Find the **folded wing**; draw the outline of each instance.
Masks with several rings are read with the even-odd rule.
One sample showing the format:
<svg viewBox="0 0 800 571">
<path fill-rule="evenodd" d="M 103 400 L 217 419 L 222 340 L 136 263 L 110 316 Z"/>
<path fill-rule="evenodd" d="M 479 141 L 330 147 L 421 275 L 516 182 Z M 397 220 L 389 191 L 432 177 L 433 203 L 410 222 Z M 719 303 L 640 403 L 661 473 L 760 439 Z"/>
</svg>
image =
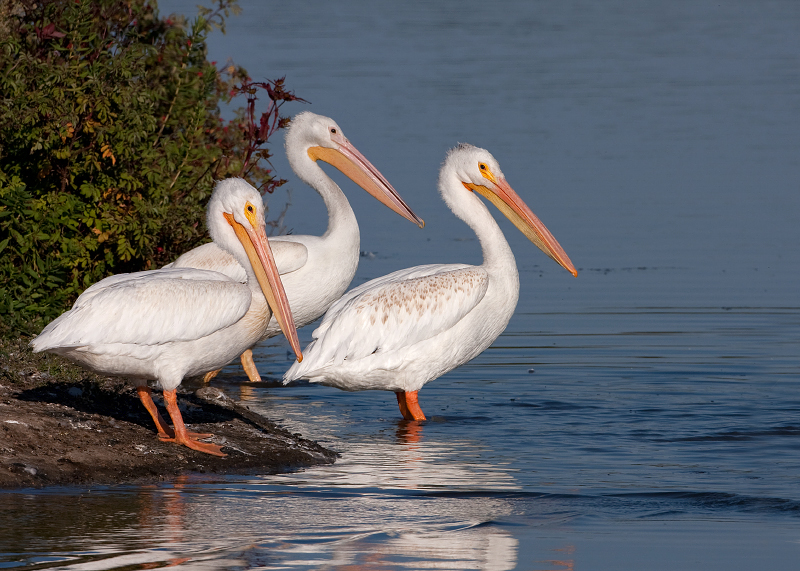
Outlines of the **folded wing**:
<svg viewBox="0 0 800 571">
<path fill-rule="evenodd" d="M 488 274 L 480 267 L 461 265 L 430 265 L 402 270 L 366 283 L 347 293 L 329 309 L 320 326 L 313 334 L 314 340 L 304 352 L 307 356 L 302 363 L 296 363 L 287 374 L 286 381 L 297 379 L 326 366 L 337 365 L 346 360 L 360 359 L 375 353 L 390 352 L 429 339 L 454 326 L 482 300 L 488 287 Z"/>
<path fill-rule="evenodd" d="M 70 310 L 49 324 L 31 344 L 35 352 L 60 347 L 74 347 L 116 343 L 132 343 L 140 345 L 152 345 L 200 338 L 235 323 L 244 316 L 250 306 L 252 295 L 247 286 L 216 272 L 192 269 L 169 269 L 111 276 L 87 289 L 78 299 Z"/>
</svg>

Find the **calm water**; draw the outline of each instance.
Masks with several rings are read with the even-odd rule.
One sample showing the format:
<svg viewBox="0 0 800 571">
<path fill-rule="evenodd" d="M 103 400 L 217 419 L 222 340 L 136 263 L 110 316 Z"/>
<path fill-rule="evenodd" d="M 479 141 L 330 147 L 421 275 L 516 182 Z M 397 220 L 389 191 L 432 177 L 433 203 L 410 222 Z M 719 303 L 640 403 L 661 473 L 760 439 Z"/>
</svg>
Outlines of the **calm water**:
<svg viewBox="0 0 800 571">
<path fill-rule="evenodd" d="M 23 491 L 0 495 L 0 568 L 137 569 L 176 565 L 193 569 L 484 569 L 493 570 L 648 569 L 795 569 L 800 555 L 800 228 L 800 3 L 692 2 L 436 2 L 250 2 L 210 44 L 210 59 L 236 58 L 256 79 L 280 77 L 312 105 L 287 108 L 291 114 L 306 108 L 333 118 L 428 223 L 422 232 L 381 207 L 334 171 L 360 218 L 364 255 L 355 284 L 406 266 L 436 262 L 480 262 L 477 242 L 437 198 L 434 183 L 446 149 L 461 140 L 488 148 L 499 161 L 509 181 L 554 233 L 581 272 L 574 280 L 502 220 L 520 266 L 522 290 L 517 312 L 504 335 L 478 359 L 427 385 L 419 399 L 430 420 L 419 425 L 403 423 L 391 393 L 350 393 L 306 384 L 249 386 L 237 366 L 226 368 L 217 385 L 283 424 L 342 453 L 336 465 L 279 476 L 181 479 L 161 486 Z M 326 221 L 320 200 L 293 177 L 279 151 L 274 165 L 290 182 L 289 226 L 297 232 L 322 233 Z M 289 365 L 285 344 L 262 346 L 256 357 L 263 376 L 277 380 Z M 195 0 L 162 2 L 162 10 L 194 13 Z M 282 208 L 287 194 L 271 199 Z M 300 333 L 307 343 L 313 326 Z"/>
</svg>

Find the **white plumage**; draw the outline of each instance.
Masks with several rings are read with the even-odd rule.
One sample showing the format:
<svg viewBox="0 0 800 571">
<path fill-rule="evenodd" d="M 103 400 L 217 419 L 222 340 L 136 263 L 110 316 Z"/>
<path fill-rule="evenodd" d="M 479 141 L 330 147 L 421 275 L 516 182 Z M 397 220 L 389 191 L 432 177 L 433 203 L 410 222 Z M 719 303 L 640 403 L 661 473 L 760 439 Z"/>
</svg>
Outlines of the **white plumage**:
<svg viewBox="0 0 800 571">
<path fill-rule="evenodd" d="M 513 254 L 496 222 L 476 193 L 487 197 L 544 252 L 573 274 L 577 272 L 561 246 L 506 182 L 496 160 L 485 150 L 462 144 L 449 152 L 440 172 L 439 190 L 447 205 L 476 232 L 482 246 L 484 262 L 481 266 L 458 264 L 421 266 L 399 271 L 366 283 L 347 293 L 329 309 L 305 351 L 303 362 L 294 364 L 285 374 L 284 383 L 301 378 L 347 390 L 381 389 L 396 392 L 403 418 L 418 420 L 426 419 L 417 402 L 417 391 L 428 382 L 474 358 L 490 345 L 507 326 L 518 300 L 519 279 Z"/>
<path fill-rule="evenodd" d="M 88 288 L 76 301 L 69 313 L 48 325 L 34 344 L 35 349 L 60 352 L 73 347 L 95 347 L 94 351 L 108 351 L 108 340 L 113 339 L 116 344 L 131 344 L 138 348 L 170 341 L 187 341 L 208 335 L 241 319 L 250 307 L 252 294 L 248 287 L 216 272 L 178 269 L 115 275 Z M 199 312 L 188 314 L 185 309 L 189 304 L 198 306 Z"/>
<path fill-rule="evenodd" d="M 285 139 L 285 146 L 291 169 L 306 183 L 317 191 L 325 202 L 329 217 L 329 226 L 323 236 L 295 235 L 271 237 L 270 242 L 297 327 L 311 323 L 324 313 L 346 290 L 355 275 L 359 258 L 360 246 L 359 228 L 353 210 L 340 188 L 315 161 L 321 160 L 333 165 L 392 210 L 421 227 L 425 224 L 406 205 L 395 190 L 377 170 L 343 135 L 341 129 L 332 119 L 308 112 L 297 114 L 290 124 Z M 240 281 L 242 275 L 237 263 L 231 256 L 212 243 L 201 246 L 183 255 L 167 267 L 190 267 L 215 270 Z M 242 363 L 251 380 L 261 380 L 252 361 L 252 352 L 248 350 L 242 356 Z M 264 339 L 281 333 L 274 317 L 265 332 Z M 214 371 L 205 378 L 214 377 Z"/>
<path fill-rule="evenodd" d="M 221 455 L 220 447 L 195 440 L 198 436 L 187 432 L 175 401 L 175 390 L 184 378 L 224 366 L 263 335 L 273 306 L 299 356 L 299 342 L 266 237 L 262 197 L 254 188 L 241 179 L 228 179 L 218 184 L 209 203 L 207 215 L 208 228 L 216 244 L 230 253 L 245 274 L 244 284 L 218 272 L 191 268 L 166 269 L 111 276 L 88 288 L 76 301 L 72 308 L 50 323 L 31 343 L 34 352 L 48 351 L 60 354 L 96 372 L 131 378 L 137 386 L 140 398 L 153 417 L 161 437 L 204 452 Z M 175 430 L 171 430 L 158 413 L 146 384 L 148 379 L 159 380 Z"/>
</svg>

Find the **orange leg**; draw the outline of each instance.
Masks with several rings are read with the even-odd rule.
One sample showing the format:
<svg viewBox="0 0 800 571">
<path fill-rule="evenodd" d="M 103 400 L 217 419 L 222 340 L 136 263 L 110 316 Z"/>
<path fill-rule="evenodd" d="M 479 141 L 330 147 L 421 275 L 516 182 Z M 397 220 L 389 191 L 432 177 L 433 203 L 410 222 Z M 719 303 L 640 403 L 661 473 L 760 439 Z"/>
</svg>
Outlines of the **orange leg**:
<svg viewBox="0 0 800 571">
<path fill-rule="evenodd" d="M 248 377 L 251 382 L 261 382 L 262 380 L 253 360 L 253 353 L 251 349 L 247 349 L 241 356 L 241 362 L 244 369 Z"/>
<path fill-rule="evenodd" d="M 205 383 L 209 383 L 222 369 L 218 369 L 218 370 L 211 371 L 205 374 L 203 378 L 203 382 Z"/>
<path fill-rule="evenodd" d="M 151 396 L 151 389 L 147 386 L 137 386 L 136 388 L 139 398 L 155 422 L 159 438 L 170 438 L 174 437 L 174 433 L 160 414 Z"/>
<path fill-rule="evenodd" d="M 410 414 L 406 403 L 405 396 L 405 392 L 401 391 L 395 393 L 397 398 L 398 404 L 402 415 L 405 420 L 413 420 L 413 418 Z"/>
<path fill-rule="evenodd" d="M 182 444 L 192 449 L 202 452 L 223 457 L 227 455 L 222 453 L 220 446 L 209 443 L 199 442 L 187 431 L 177 404 L 177 399 L 176 390 L 168 391 L 164 389 L 163 393 L 168 412 L 173 422 L 175 436 L 172 438 L 162 439 L 165 441 L 174 442 L 178 444 Z"/>
<path fill-rule="evenodd" d="M 155 422 L 159 438 L 166 440 L 172 439 L 175 435 L 173 430 L 169 426 L 159 412 L 151 396 L 151 389 L 147 386 L 136 386 L 137 392 L 141 401 Z M 186 432 L 192 438 L 207 438 L 214 435 L 205 433 Z"/>
<path fill-rule="evenodd" d="M 418 403 L 418 391 L 413 391 L 411 392 L 406 392 L 406 402 L 409 412 L 412 416 L 414 420 L 426 420 L 426 417 L 422 411 Z"/>
<path fill-rule="evenodd" d="M 403 391 L 396 394 L 401 413 L 406 420 L 427 420 L 418 403 L 418 391 L 407 392 Z"/>
<path fill-rule="evenodd" d="M 247 349 L 240 357 L 242 365 L 248 377 L 251 382 L 261 382 L 262 380 L 256 366 L 255 365 L 252 356 L 252 349 Z M 203 382 L 208 384 L 222 369 L 217 370 L 208 372 L 204 375 Z"/>
</svg>

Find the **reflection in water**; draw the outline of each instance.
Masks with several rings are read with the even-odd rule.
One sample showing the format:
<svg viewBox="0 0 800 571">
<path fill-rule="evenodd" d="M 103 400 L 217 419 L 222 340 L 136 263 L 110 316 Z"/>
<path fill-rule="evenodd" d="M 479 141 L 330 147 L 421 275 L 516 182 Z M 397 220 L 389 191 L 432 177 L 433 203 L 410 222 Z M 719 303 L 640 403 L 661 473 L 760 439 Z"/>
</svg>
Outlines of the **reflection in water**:
<svg viewBox="0 0 800 571">
<path fill-rule="evenodd" d="M 248 403 L 253 401 L 256 397 L 257 393 L 256 388 L 247 383 L 243 383 L 239 385 L 239 400 L 244 403 Z"/>
<path fill-rule="evenodd" d="M 338 463 L 293 474 L 213 481 L 184 476 L 168 484 L 121 490 L 103 490 L 52 503 L 48 494 L 28 494 L 24 511 L 46 521 L 64 521 L 74 506 L 86 502 L 82 508 L 93 515 L 78 528 L 54 526 L 46 540 L 51 545 L 63 545 L 63 556 L 50 554 L 55 567 L 83 571 L 98 569 L 148 569 L 174 566 L 202 569 L 250 568 L 317 569 L 383 569 L 472 568 L 504 570 L 516 567 L 518 539 L 497 523 L 513 513 L 512 503 L 501 493 L 485 495 L 474 490 L 519 490 L 519 486 L 507 471 L 481 460 L 475 444 L 460 438 L 448 443 L 426 433 L 432 430 L 431 424 L 391 420 L 389 431 L 375 431 L 369 436 L 348 441 Z M 349 421 L 345 415 L 310 417 L 306 405 L 302 421 L 341 431 Z M 246 387 L 253 390 L 252 408 L 264 402 L 265 389 Z M 27 554 L 16 560 L 42 564 L 37 554 Z"/>
<path fill-rule="evenodd" d="M 185 508 L 181 490 L 186 486 L 187 476 L 178 476 L 173 483 L 173 487 L 164 489 L 153 486 L 144 487 L 140 495 L 142 500 L 139 515 L 139 527 L 163 538 L 164 543 L 181 543 L 184 539 L 184 524 Z"/>
<path fill-rule="evenodd" d="M 423 425 L 421 422 L 413 421 L 402 421 L 398 423 L 398 427 L 396 433 L 398 443 L 410 445 L 419 443 L 422 436 Z"/>
<path fill-rule="evenodd" d="M 440 531 L 399 531 L 391 537 L 382 536 L 379 543 L 373 535 L 336 543 L 334 549 L 323 559 L 329 563 L 324 566 L 331 569 L 367 571 L 390 568 L 395 569 L 478 569 L 489 571 L 505 571 L 515 568 L 518 541 L 507 532 L 494 529 L 472 528 L 463 530 Z M 302 564 L 311 565 L 315 560 L 304 560 Z"/>
<path fill-rule="evenodd" d="M 160 489 L 143 489 L 142 496 L 150 495 L 149 501 L 142 501 L 143 507 L 139 515 L 140 519 L 140 528 L 148 530 L 155 536 L 159 538 L 163 548 L 172 544 L 178 547 L 182 544 L 186 537 L 185 518 L 185 505 L 181 490 L 187 486 L 188 476 L 182 475 L 176 478 L 172 488 Z M 190 557 L 172 557 L 167 560 L 143 564 L 142 568 L 170 567 L 180 565 L 190 560 Z"/>
<path fill-rule="evenodd" d="M 280 407 L 284 415 L 283 424 L 292 431 L 314 436 L 324 444 L 331 444 L 328 438 L 334 439 L 335 447 L 343 456 L 333 464 L 297 474 L 277 475 L 271 478 L 296 485 L 313 485 L 316 481 L 331 485 L 349 488 L 378 488 L 382 489 L 484 491 L 515 491 L 521 488 L 505 465 L 495 465 L 486 458 L 486 445 L 472 440 L 454 436 L 458 429 L 443 431 L 447 440 L 442 440 L 442 433 L 430 422 L 413 422 L 398 420 L 371 422 L 368 414 L 356 420 L 344 412 L 330 406 L 315 408 L 316 402 L 283 400 Z M 250 405 L 253 410 L 268 414 L 270 394 L 263 394 L 261 402 Z M 331 435 L 349 433 L 347 440 L 339 440 Z M 316 414 L 309 416 L 309 410 L 314 410 Z M 393 427 L 391 431 L 384 429 L 387 425 Z M 320 435 L 320 428 L 324 428 L 324 434 Z M 346 401 L 348 393 L 343 393 Z M 363 424 L 353 424 L 357 420 Z"/>
<path fill-rule="evenodd" d="M 534 571 L 574 571 L 575 567 L 575 559 L 571 558 L 567 559 L 561 559 L 545 560 L 538 563 L 548 566 L 541 568 L 537 566 Z M 569 545 L 565 547 L 553 549 L 554 551 L 562 553 L 565 555 L 571 555 L 575 553 L 576 549 L 574 545 Z"/>
</svg>

